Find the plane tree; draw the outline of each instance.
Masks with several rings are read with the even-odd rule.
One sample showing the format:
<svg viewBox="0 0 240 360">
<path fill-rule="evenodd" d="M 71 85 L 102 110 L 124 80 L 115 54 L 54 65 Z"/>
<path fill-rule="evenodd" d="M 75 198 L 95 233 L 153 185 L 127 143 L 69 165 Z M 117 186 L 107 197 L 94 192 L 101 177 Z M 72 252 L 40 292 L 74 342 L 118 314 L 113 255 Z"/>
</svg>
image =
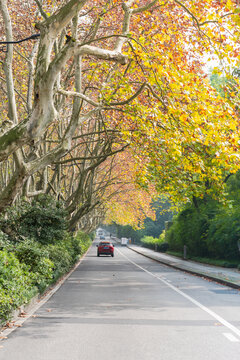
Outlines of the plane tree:
<svg viewBox="0 0 240 360">
<path fill-rule="evenodd" d="M 6 0 L 1 0 L 0 7 L 2 18 L 1 29 L 6 35 L 6 40 L 12 43 L 16 34 L 20 37 L 30 36 L 23 24 L 29 24 L 30 32 L 36 32 L 41 36 L 33 43 L 29 43 L 23 48 L 8 44 L 8 53 L 1 52 L 1 108 L 2 132 L 0 136 L 0 158 L 2 171 L 0 201 L 0 211 L 13 203 L 18 196 L 32 197 L 40 193 L 50 193 L 65 200 L 73 228 L 82 219 L 97 210 L 97 204 L 105 204 L 103 190 L 115 192 L 113 183 L 110 158 L 120 156 L 121 151 L 128 151 L 134 165 L 131 180 L 136 189 L 152 190 L 151 182 L 162 192 L 167 192 L 176 200 L 186 201 L 193 195 L 202 195 L 208 181 L 220 188 L 224 174 L 237 170 L 239 163 L 237 152 L 239 135 L 238 116 L 231 102 L 221 98 L 211 86 L 203 71 L 205 54 L 214 54 L 220 58 L 237 59 L 237 24 L 238 7 L 234 1 L 224 1 L 208 0 L 203 3 L 194 3 L 190 1 L 132 0 L 93 0 L 45 1 L 35 0 L 17 1 L 12 5 Z M 114 198 L 109 192 L 107 197 L 113 205 Z M 117 164 L 119 176 L 123 173 Z"/>
<path fill-rule="evenodd" d="M 51 179 L 51 166 L 56 164 L 56 168 L 64 167 L 60 160 L 66 156 L 71 156 L 71 150 L 82 146 L 79 140 L 79 127 L 95 118 L 102 117 L 101 113 L 111 108 L 101 97 L 101 88 L 109 82 L 107 77 L 111 78 L 110 64 L 123 66 L 127 64 L 127 56 L 122 53 L 122 49 L 127 37 L 131 14 L 129 10 L 131 3 L 124 5 L 122 10 L 121 19 L 117 28 L 118 35 L 114 37 L 114 41 L 103 41 L 103 30 L 100 26 L 102 16 L 114 6 L 109 2 L 103 2 L 95 9 L 92 2 L 72 0 L 68 2 L 61 2 L 57 9 L 51 8 L 52 13 L 46 12 L 42 2 L 38 1 L 29 3 L 36 4 L 35 10 L 43 20 L 36 23 L 35 28 L 39 31 L 40 37 L 39 43 L 31 48 L 31 53 L 25 64 L 25 75 L 28 75 L 28 82 L 24 87 L 22 94 L 14 82 L 14 74 L 24 62 L 25 55 L 18 52 L 16 57 L 13 51 L 13 45 L 8 45 L 8 52 L 2 56 L 2 61 L 6 86 L 2 89 L 7 103 L 4 107 L 2 123 L 6 125 L 0 139 L 0 157 L 5 176 L 2 180 L 2 191 L 0 195 L 0 209 L 3 210 L 14 201 L 17 195 L 23 192 L 24 196 L 33 196 L 50 189 L 54 180 L 60 175 L 57 169 Z M 7 42 L 13 42 L 11 15 L 16 17 L 16 11 L 21 9 L 28 2 L 17 3 L 15 9 L 11 9 L 7 1 L 3 0 L 0 7 L 3 21 L 2 29 L 5 30 Z M 95 163 L 91 165 L 91 172 L 101 162 L 116 151 L 111 149 L 111 140 L 108 139 L 99 154 L 96 150 Z M 106 71 L 101 80 L 98 75 L 94 83 L 88 79 L 88 66 L 92 73 L 101 64 L 106 67 Z M 76 201 L 72 199 L 67 207 L 72 210 Z M 25 106 L 19 106 L 17 102 L 23 100 Z M 91 64 L 90 59 L 96 59 L 97 63 Z M 18 82 L 23 74 L 17 74 Z M 111 31 L 107 37 L 111 38 Z M 16 64 L 20 57 L 20 64 Z M 75 195 L 79 195 L 79 189 Z M 61 161 L 66 163 L 67 159 Z M 84 171 L 82 177 L 87 173 Z"/>
</svg>

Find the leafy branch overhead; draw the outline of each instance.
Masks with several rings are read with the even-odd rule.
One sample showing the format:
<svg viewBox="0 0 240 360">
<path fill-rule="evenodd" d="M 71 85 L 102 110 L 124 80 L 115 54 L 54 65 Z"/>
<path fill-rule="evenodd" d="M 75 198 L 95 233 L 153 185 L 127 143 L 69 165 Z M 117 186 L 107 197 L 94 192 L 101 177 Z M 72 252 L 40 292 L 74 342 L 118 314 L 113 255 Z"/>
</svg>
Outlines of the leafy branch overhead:
<svg viewBox="0 0 240 360">
<path fill-rule="evenodd" d="M 120 207 L 122 221 L 136 223 L 151 212 L 149 205 L 156 192 L 165 192 L 176 202 L 188 201 L 193 196 L 201 196 L 207 191 L 222 191 L 225 177 L 239 168 L 238 143 L 239 139 L 237 79 L 234 85 L 234 96 L 224 98 L 211 86 L 206 73 L 206 62 L 208 58 L 219 59 L 219 68 L 223 67 L 225 74 L 238 64 L 239 20 L 239 9 L 235 1 L 229 0 L 219 2 L 208 0 L 204 2 L 147 0 L 83 0 L 59 1 L 17 0 L 13 4 L 6 0 L 0 1 L 2 41 L 11 41 L 29 37 L 38 30 L 39 39 L 8 46 L 8 53 L 0 53 L 1 101 L 1 123 L 0 143 L 1 177 L 0 208 L 2 212 L 20 196 L 31 198 L 42 193 L 50 194 L 63 200 L 68 211 L 70 227 L 74 229 L 80 221 L 81 228 L 92 229 L 107 215 L 110 220 Z M 131 217 L 129 209 L 140 209 Z M 139 195 L 131 197 L 129 192 Z"/>
</svg>

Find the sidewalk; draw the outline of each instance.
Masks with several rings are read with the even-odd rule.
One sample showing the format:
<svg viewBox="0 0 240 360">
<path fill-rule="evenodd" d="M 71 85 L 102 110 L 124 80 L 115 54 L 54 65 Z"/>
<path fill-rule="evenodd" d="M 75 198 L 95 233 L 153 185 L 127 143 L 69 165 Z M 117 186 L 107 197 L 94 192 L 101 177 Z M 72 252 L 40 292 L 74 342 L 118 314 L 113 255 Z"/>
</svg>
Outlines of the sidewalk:
<svg viewBox="0 0 240 360">
<path fill-rule="evenodd" d="M 183 259 L 168 255 L 164 253 L 160 253 L 140 246 L 129 244 L 128 248 L 151 259 L 155 260 L 161 263 L 179 270 L 188 272 L 195 275 L 207 278 L 220 283 L 240 290 L 240 272 L 236 269 L 230 269 L 208 265 L 203 264 L 188 260 L 183 260 Z"/>
</svg>

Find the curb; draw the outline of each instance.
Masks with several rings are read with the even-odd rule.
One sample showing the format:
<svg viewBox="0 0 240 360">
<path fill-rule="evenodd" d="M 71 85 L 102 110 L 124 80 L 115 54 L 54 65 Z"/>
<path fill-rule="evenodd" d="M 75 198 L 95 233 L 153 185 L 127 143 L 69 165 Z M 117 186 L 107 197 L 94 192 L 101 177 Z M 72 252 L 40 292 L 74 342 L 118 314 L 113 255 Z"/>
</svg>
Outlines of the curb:
<svg viewBox="0 0 240 360">
<path fill-rule="evenodd" d="M 56 283 L 52 285 L 41 295 L 40 294 L 35 296 L 30 300 L 28 304 L 23 305 L 19 307 L 19 309 L 14 310 L 12 314 L 11 320 L 9 320 L 9 324 L 13 325 L 10 327 L 6 327 L 6 324 L 0 327 L 0 342 L 8 337 L 7 336 L 17 329 L 17 328 L 22 326 L 23 323 L 31 317 L 32 317 L 34 313 L 52 297 L 60 288 L 76 269 L 91 249 L 92 244 L 85 253 L 77 262 L 69 272 L 64 275 L 59 279 L 58 279 Z M 20 315 L 23 313 L 28 313 L 24 317 Z"/>
<path fill-rule="evenodd" d="M 183 268 L 176 265 L 171 264 L 162 260 L 156 259 L 152 257 L 149 255 L 144 254 L 141 252 L 128 246 L 127 246 L 129 249 L 135 252 L 152 260 L 170 267 L 180 271 L 186 272 L 199 277 L 208 279 L 216 282 L 223 285 L 240 290 L 240 285 L 237 284 L 226 280 L 199 272 Z"/>
</svg>

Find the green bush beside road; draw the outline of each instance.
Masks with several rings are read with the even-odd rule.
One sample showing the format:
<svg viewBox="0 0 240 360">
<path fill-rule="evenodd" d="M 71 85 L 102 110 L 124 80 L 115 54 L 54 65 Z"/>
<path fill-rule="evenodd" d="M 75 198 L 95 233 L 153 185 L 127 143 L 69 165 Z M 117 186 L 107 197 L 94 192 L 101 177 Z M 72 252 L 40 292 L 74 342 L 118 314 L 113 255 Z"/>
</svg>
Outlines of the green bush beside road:
<svg viewBox="0 0 240 360">
<path fill-rule="evenodd" d="M 140 244 L 148 248 L 150 248 L 161 252 L 165 252 L 167 251 L 169 246 L 167 242 L 165 240 L 165 231 L 163 231 L 159 238 L 155 238 L 151 236 L 144 236 L 144 237 L 140 239 Z"/>
<path fill-rule="evenodd" d="M 31 204 L 20 203 L 17 207 L 9 209 L 7 220 L 5 217 L 0 220 L 1 227 L 8 231 L 8 235 L 0 230 L 0 322 L 4 323 L 11 317 L 12 311 L 29 302 L 32 297 L 45 291 L 47 287 L 51 285 L 72 268 L 77 261 L 87 250 L 91 244 L 91 237 L 81 232 L 74 235 L 66 231 L 66 221 L 60 205 L 52 200 L 40 198 L 40 202 L 36 200 Z M 33 213 L 38 214 L 43 221 L 31 221 L 31 206 L 33 209 Z M 30 230 L 28 238 L 27 233 L 28 226 Z M 61 226 L 61 216 L 63 217 Z"/>
<path fill-rule="evenodd" d="M 182 253 L 184 245 L 187 247 L 188 258 L 203 262 L 217 264 L 218 261 L 220 266 L 229 267 L 237 267 L 240 262 L 240 211 L 239 202 L 240 172 L 232 177 L 229 186 L 229 197 L 227 203 L 222 203 L 208 196 L 202 199 L 195 199 L 195 203 L 189 204 L 177 215 L 173 219 L 173 224 L 166 233 L 166 240 L 169 244 L 169 250 L 175 252 Z"/>
<path fill-rule="evenodd" d="M 18 308 L 21 305 L 29 301 L 31 297 L 37 294 L 37 289 L 34 284 L 35 280 L 34 272 L 29 272 L 29 269 L 27 265 L 19 262 L 19 261 L 13 253 L 4 250 L 0 252 L 0 319 L 6 320 L 13 310 Z"/>
</svg>

